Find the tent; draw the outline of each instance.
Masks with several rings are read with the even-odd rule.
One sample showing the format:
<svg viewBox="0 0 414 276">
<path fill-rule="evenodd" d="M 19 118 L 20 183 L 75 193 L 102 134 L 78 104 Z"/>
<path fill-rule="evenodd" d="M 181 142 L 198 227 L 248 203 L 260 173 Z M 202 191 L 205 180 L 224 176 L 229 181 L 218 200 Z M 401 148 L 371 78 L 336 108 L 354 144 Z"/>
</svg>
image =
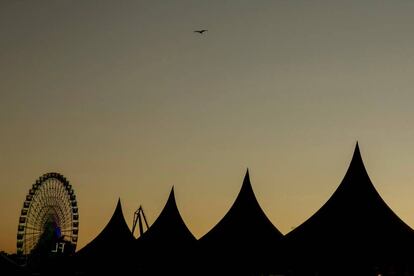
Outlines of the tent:
<svg viewBox="0 0 414 276">
<path fill-rule="evenodd" d="M 119 199 L 116 208 L 110 220 L 106 226 L 97 237 L 75 254 L 78 270 L 91 272 L 100 271 L 122 271 L 127 269 L 127 260 L 131 253 L 133 243 L 135 239 L 132 234 L 126 222 L 124 217 L 120 200 Z"/>
<path fill-rule="evenodd" d="M 247 171 L 241 189 L 235 201 L 230 209 L 217 225 L 199 240 L 199 250 L 203 258 L 201 265 L 202 269 L 214 270 L 209 273 L 219 274 L 225 272 L 231 274 L 245 272 L 250 272 L 256 275 L 271 272 L 275 272 L 279 269 L 281 264 L 279 260 L 280 244 L 283 236 L 275 226 L 269 220 L 261 208 L 254 194 L 251 183 L 248 170 Z"/>
<path fill-rule="evenodd" d="M 130 262 L 134 264 L 134 270 L 143 274 L 156 275 L 166 273 L 170 275 L 175 274 L 190 274 L 193 261 L 192 256 L 196 240 L 184 222 L 181 216 L 176 203 L 173 187 L 166 204 L 159 216 L 146 232 L 134 242 L 134 259 Z"/>
<path fill-rule="evenodd" d="M 405 272 L 412 256 L 410 252 L 414 244 L 414 231 L 398 217 L 387 205 L 376 190 L 371 181 L 366 170 L 361 156 L 359 147 L 357 142 L 351 162 L 344 178 L 337 189 L 330 198 L 317 212 L 301 225 L 293 230 L 285 236 L 285 242 L 289 266 L 295 270 L 303 273 L 314 272 L 339 275 L 339 273 L 362 273 L 366 275 L 373 273 L 401 273 Z"/>
</svg>

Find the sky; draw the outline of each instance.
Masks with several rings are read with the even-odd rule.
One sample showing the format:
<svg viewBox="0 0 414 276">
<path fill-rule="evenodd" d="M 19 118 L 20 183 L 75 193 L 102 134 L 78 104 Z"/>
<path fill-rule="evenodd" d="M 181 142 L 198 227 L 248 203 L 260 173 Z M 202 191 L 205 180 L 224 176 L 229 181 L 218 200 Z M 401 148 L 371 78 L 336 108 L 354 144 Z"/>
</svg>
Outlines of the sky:
<svg viewBox="0 0 414 276">
<path fill-rule="evenodd" d="M 0 250 L 15 252 L 17 224 L 25 196 L 36 179 L 46 172 L 57 171 L 70 179 L 78 199 L 80 223 L 78 250 L 93 239 L 108 222 L 120 196 L 128 224 L 132 226 L 133 212 L 142 204 L 150 224 L 158 217 L 173 184 L 179 209 L 188 227 L 197 238 L 208 232 L 226 213 L 238 194 L 247 167 L 257 199 L 270 220 L 284 234 L 302 223 L 324 204 L 342 180 L 358 140 L 367 170 L 376 188 L 385 201 L 409 226 L 414 227 L 414 127 L 414 35 L 414 1 L 343 1 L 247 1 L 243 0 L 225 1 L 28 1 L 2 0 L 0 6 Z M 192 32 L 198 29 L 209 29 L 202 35 Z"/>
</svg>

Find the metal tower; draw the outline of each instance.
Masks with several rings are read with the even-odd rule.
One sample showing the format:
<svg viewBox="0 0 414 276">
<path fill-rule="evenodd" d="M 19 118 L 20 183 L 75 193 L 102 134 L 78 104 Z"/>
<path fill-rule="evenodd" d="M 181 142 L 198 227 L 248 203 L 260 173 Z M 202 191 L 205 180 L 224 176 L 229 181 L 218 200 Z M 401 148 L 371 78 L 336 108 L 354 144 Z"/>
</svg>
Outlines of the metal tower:
<svg viewBox="0 0 414 276">
<path fill-rule="evenodd" d="M 133 225 L 132 229 L 132 233 L 134 236 L 135 229 L 138 222 L 140 235 L 141 237 L 144 233 L 143 221 L 144 221 L 146 228 L 145 232 L 146 231 L 149 229 L 149 226 L 143 209 L 141 205 L 140 206 L 134 213 Z"/>
</svg>

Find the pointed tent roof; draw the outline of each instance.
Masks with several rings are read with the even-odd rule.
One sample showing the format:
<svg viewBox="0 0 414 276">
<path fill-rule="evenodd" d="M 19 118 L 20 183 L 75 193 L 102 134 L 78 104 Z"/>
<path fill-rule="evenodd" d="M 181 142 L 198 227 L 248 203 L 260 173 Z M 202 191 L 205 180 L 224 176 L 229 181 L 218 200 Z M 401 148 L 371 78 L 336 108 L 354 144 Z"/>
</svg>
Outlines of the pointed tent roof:
<svg viewBox="0 0 414 276">
<path fill-rule="evenodd" d="M 135 269 L 138 273 L 156 275 L 166 274 L 189 275 L 186 271 L 192 266 L 191 256 L 194 251 L 194 247 L 196 243 L 196 239 L 187 227 L 183 220 L 177 207 L 173 186 L 166 204 L 159 216 L 146 232 L 135 241 L 134 259 L 133 260 Z"/>
<path fill-rule="evenodd" d="M 217 270 L 227 274 L 267 274 L 277 272 L 280 266 L 279 249 L 283 236 L 275 226 L 269 220 L 261 208 L 254 194 L 250 180 L 249 171 L 247 170 L 241 189 L 236 199 L 231 207 L 224 217 L 204 236 L 199 241 L 199 250 L 203 256 L 202 265 L 205 269 L 211 269 L 211 274 L 215 274 Z"/>
<path fill-rule="evenodd" d="M 230 209 L 217 225 L 212 228 L 206 235 L 202 237 L 200 241 L 203 243 L 217 243 L 222 244 L 231 243 L 235 243 L 245 247 L 247 242 L 255 244 L 259 241 L 267 242 L 272 239 L 279 239 L 283 236 L 276 227 L 269 220 L 261 208 L 255 196 L 250 180 L 248 168 L 247 169 L 240 192 Z"/>
<path fill-rule="evenodd" d="M 136 240 L 137 246 L 145 246 L 147 245 L 153 247 L 165 246 L 174 244 L 182 246 L 186 244 L 195 242 L 195 238 L 186 225 L 182 218 L 177 206 L 174 193 L 174 188 L 173 186 L 165 206 L 156 220 L 144 234 Z"/>
<path fill-rule="evenodd" d="M 355 256 L 364 256 L 365 261 L 369 258 L 385 258 L 386 253 L 395 254 L 399 252 L 403 252 L 405 247 L 412 245 L 414 231 L 399 218 L 388 206 L 383 200 L 373 185 L 364 166 L 359 147 L 357 142 L 350 165 L 340 185 L 330 198 L 317 212 L 301 225 L 286 235 L 287 246 L 297 252 L 301 252 L 305 255 L 313 252 L 308 256 L 321 257 L 317 254 L 326 254 L 325 257 L 338 256 L 347 252 L 353 252 Z"/>
<path fill-rule="evenodd" d="M 124 250 L 130 246 L 134 240 L 134 238 L 125 220 L 123 213 L 120 198 L 117 203 L 116 208 L 109 222 L 97 237 L 88 244 L 78 252 L 79 257 L 86 256 L 89 258 L 95 258 L 99 256 L 106 255 L 111 252 L 116 253 L 120 250 Z"/>
</svg>

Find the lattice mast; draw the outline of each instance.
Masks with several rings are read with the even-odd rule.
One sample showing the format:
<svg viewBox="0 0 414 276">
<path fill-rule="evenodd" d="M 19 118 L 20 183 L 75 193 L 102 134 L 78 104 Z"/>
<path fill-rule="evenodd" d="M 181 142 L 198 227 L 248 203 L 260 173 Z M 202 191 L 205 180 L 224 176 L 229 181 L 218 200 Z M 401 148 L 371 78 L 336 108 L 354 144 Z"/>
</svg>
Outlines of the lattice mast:
<svg viewBox="0 0 414 276">
<path fill-rule="evenodd" d="M 145 223 L 146 231 L 150 228 L 149 227 L 142 205 L 140 205 L 138 209 L 134 212 L 134 217 L 133 222 L 132 233 L 134 236 L 135 229 L 138 222 L 140 236 L 142 236 L 144 233 L 144 226 L 143 222 Z"/>
</svg>

